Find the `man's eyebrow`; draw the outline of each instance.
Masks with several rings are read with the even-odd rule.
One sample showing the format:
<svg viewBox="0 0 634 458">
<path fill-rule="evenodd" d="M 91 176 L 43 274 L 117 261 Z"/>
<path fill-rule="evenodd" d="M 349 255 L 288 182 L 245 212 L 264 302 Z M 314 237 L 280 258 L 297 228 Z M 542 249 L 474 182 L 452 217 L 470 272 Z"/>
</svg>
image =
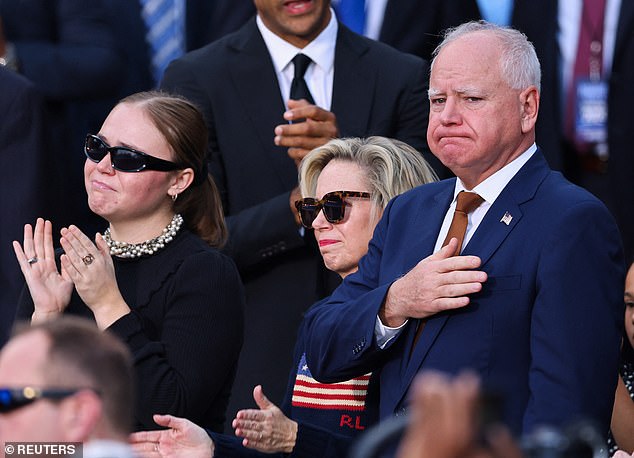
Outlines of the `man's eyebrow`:
<svg viewBox="0 0 634 458">
<path fill-rule="evenodd" d="M 430 97 L 434 97 L 441 93 L 438 89 L 434 89 L 430 88 L 427 91 L 427 95 Z"/>
<path fill-rule="evenodd" d="M 450 92 L 461 95 L 468 94 L 484 95 L 486 93 L 482 89 L 471 86 L 466 86 L 462 87 L 458 87 Z M 445 93 L 446 92 L 433 88 L 428 88 L 428 96 L 431 97 L 437 96 Z"/>
</svg>

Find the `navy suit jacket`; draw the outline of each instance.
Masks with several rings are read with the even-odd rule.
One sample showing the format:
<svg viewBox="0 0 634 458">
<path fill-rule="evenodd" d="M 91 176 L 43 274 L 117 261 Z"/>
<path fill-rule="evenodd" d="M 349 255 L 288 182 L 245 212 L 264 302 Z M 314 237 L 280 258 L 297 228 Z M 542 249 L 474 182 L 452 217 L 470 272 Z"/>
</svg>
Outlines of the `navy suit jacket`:
<svg viewBox="0 0 634 458">
<path fill-rule="evenodd" d="M 412 354 L 410 355 L 417 320 L 410 320 L 401 334 L 383 351 L 376 346 L 374 335 L 375 319 L 391 283 L 432 253 L 444 217 L 454 193 L 455 178 L 423 186 L 394 199 L 384 213 L 357 274 L 349 276 L 326 304 L 309 312 L 307 358 L 316 378 L 328 383 L 382 367 L 380 398 L 381 418 L 400 412 L 406 406 L 408 390 L 414 377 L 421 370 L 434 369 L 454 374 L 468 368 L 479 374 L 485 386 L 502 394 L 505 403 L 504 418 L 515 432 L 529 431 L 538 424 L 562 425 L 581 417 L 595 419 L 606 432 L 609 426 L 615 388 L 622 325 L 624 265 L 618 230 L 604 205 L 587 192 L 565 180 L 559 173 L 550 170 L 539 149 L 502 191 L 461 254 L 479 256 L 488 278 L 481 292 L 472 296 L 468 307 L 430 317 Z"/>
<path fill-rule="evenodd" d="M 274 127 L 283 123 L 284 101 L 270 56 L 254 18 L 236 32 L 175 61 L 167 68 L 161 88 L 180 93 L 199 105 L 205 116 L 210 133 L 211 170 L 221 191 L 230 234 L 229 250 L 241 271 L 247 294 L 245 342 L 235 386 L 237 402 L 230 404 L 229 417 L 238 409 L 253 405 L 251 392 L 254 385 L 261 382 L 270 399 L 279 403 L 284 393 L 287 374 L 292 363 L 292 349 L 303 312 L 313 303 L 331 291 L 330 283 L 323 281 L 323 263 L 317 249 L 309 243 L 310 237 L 301 237 L 289 204 L 290 192 L 297 184 L 297 167 L 287 154 L 287 149 L 274 144 Z M 387 45 L 366 39 L 340 25 L 336 41 L 332 106 L 342 136 L 380 135 L 397 138 L 426 151 L 427 99 L 427 64 L 418 57 L 398 52 Z"/>
</svg>

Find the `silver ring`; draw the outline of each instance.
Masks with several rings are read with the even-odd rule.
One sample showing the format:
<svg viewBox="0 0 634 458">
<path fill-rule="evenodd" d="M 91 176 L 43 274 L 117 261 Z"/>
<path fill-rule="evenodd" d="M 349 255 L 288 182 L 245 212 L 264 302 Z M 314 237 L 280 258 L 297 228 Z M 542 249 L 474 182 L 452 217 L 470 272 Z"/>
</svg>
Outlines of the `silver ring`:
<svg viewBox="0 0 634 458">
<path fill-rule="evenodd" d="M 31 265 L 38 262 L 38 258 L 35 256 L 32 257 L 27 260 L 27 262 L 30 266 Z"/>
<path fill-rule="evenodd" d="M 82 258 L 82 262 L 87 266 L 91 264 L 94 260 L 95 259 L 93 255 L 89 253 L 89 254 L 85 256 Z"/>
</svg>

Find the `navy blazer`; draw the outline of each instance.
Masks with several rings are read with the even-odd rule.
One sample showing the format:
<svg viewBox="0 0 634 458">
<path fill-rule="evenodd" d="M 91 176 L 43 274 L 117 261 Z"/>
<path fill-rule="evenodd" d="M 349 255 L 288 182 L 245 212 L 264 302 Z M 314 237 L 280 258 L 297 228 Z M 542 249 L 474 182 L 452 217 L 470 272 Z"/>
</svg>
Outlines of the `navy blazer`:
<svg viewBox="0 0 634 458">
<path fill-rule="evenodd" d="M 271 58 L 253 18 L 238 31 L 172 62 L 165 74 L 161 88 L 184 95 L 199 105 L 205 116 L 210 133 L 211 170 L 221 191 L 230 234 L 229 251 L 239 267 L 247 291 L 246 336 L 235 386 L 237 401 L 232 403 L 228 416 L 234 415 L 236 409 L 253 405 L 251 390 L 256 383 L 263 383 L 264 390 L 275 403 L 282 399 L 290 366 L 295 335 L 304 311 L 312 304 L 331 291 L 330 283 L 326 281 L 321 256 L 309 237 L 301 237 L 289 204 L 290 192 L 297 184 L 297 165 L 288 157 L 287 149 L 274 144 L 274 127 L 283 123 L 284 103 Z M 335 46 L 335 55 L 332 106 L 342 136 L 384 135 L 405 141 L 421 150 L 426 150 L 427 100 L 427 65 L 421 58 L 399 52 L 388 46 L 362 37 L 340 25 Z"/>
<path fill-rule="evenodd" d="M 587 192 L 565 180 L 558 172 L 551 171 L 539 149 L 502 191 L 464 249 L 462 254 L 479 256 L 489 277 L 481 292 L 472 296 L 468 307 L 431 316 L 410 358 L 417 320 L 410 320 L 401 334 L 384 351 L 377 348 L 374 337 L 375 319 L 391 283 L 432 253 L 444 217 L 453 197 L 455 178 L 423 186 L 394 199 L 384 213 L 357 274 L 349 275 L 327 304 L 309 313 L 307 358 L 316 378 L 325 382 L 346 379 L 382 366 L 379 412 L 382 418 L 401 411 L 407 405 L 407 393 L 415 374 L 421 370 L 434 369 L 454 374 L 468 368 L 480 374 L 484 385 L 499 392 L 505 400 L 504 417 L 515 433 L 525 432 L 540 424 L 562 425 L 583 416 L 597 421 L 606 432 L 609 426 L 615 388 L 622 326 L 624 265 L 618 230 L 604 205 Z"/>
</svg>

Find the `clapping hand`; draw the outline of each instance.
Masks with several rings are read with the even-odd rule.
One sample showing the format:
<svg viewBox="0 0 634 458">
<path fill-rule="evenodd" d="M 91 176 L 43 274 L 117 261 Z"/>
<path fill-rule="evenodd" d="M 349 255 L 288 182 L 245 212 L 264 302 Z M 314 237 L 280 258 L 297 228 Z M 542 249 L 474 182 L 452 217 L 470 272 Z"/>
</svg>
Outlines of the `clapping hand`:
<svg viewBox="0 0 634 458">
<path fill-rule="evenodd" d="M 38 218 L 35 225 L 35 229 L 29 224 L 25 224 L 23 246 L 17 241 L 13 241 L 13 248 L 31 295 L 34 305 L 34 311 L 32 320 L 36 322 L 52 318 L 63 312 L 70 300 L 73 288 L 73 281 L 63 265 L 59 271 L 56 265 L 52 234 L 52 225 L 50 221 Z"/>
<path fill-rule="evenodd" d="M 204 429 L 186 419 L 168 415 L 154 415 L 154 421 L 160 426 L 167 428 L 162 430 L 137 432 L 130 435 L 129 440 L 136 455 L 143 458 L 176 458 L 180 457 L 197 458 L 211 458 L 214 453 L 214 444 Z"/>
<path fill-rule="evenodd" d="M 259 409 L 248 409 L 239 411 L 232 423 L 236 436 L 243 437 L 243 446 L 267 453 L 274 453 L 278 452 L 289 453 L 293 450 L 296 440 L 298 426 L 296 422 L 286 417 L 278 407 L 266 398 L 260 385 L 254 388 L 253 396 Z"/>
</svg>

